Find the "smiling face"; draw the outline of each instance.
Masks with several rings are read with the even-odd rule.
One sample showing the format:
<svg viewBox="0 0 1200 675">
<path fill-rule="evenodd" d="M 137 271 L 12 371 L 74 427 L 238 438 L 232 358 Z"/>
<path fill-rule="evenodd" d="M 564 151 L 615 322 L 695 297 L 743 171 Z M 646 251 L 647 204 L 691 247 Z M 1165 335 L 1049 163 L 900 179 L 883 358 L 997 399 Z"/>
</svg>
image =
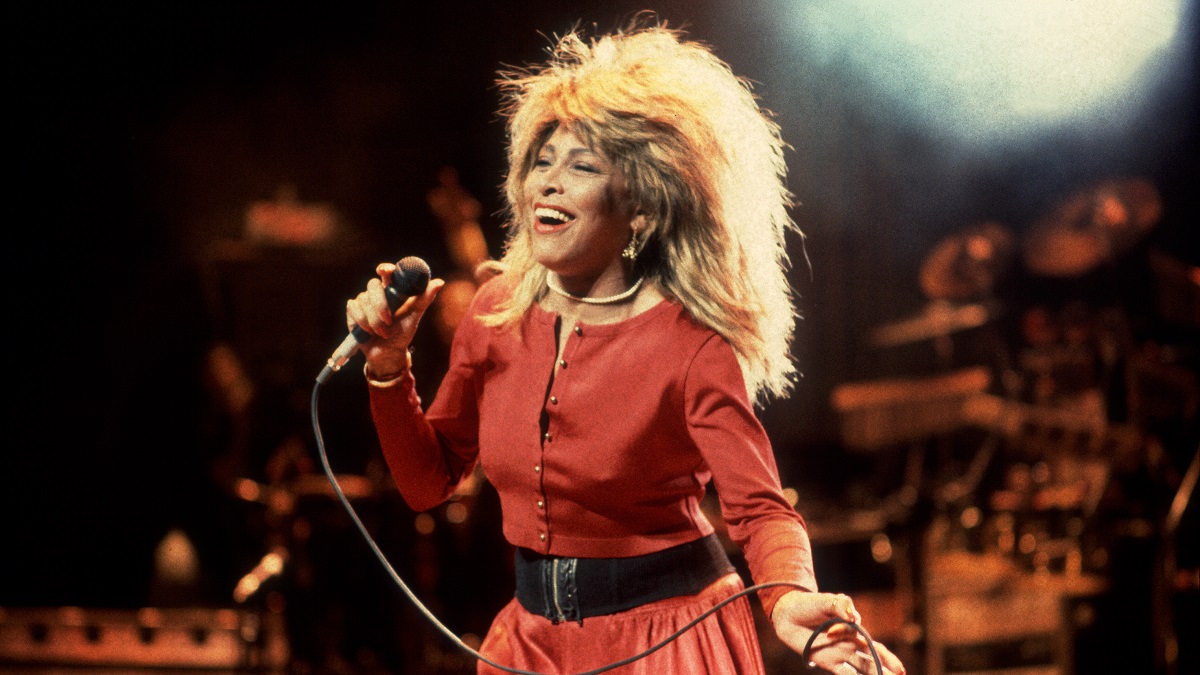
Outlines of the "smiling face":
<svg viewBox="0 0 1200 675">
<path fill-rule="evenodd" d="M 523 197 L 533 219 L 529 225 L 533 254 L 536 260 L 574 288 L 597 292 L 610 285 L 617 293 L 626 287 L 625 272 L 620 252 L 628 245 L 637 220 L 622 179 L 610 160 L 584 143 L 566 127 L 560 125 L 540 148 L 523 187 Z"/>
</svg>

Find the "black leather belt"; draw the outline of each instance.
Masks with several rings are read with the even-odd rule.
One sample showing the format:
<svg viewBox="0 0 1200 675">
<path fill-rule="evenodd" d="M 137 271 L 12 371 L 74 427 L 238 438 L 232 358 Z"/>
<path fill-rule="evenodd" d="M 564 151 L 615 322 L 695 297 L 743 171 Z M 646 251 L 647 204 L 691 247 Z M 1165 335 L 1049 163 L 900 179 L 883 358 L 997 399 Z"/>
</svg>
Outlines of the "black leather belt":
<svg viewBox="0 0 1200 675">
<path fill-rule="evenodd" d="M 642 556 L 627 558 L 570 558 L 543 555 L 524 548 L 516 549 L 516 598 L 525 609 L 557 623 L 564 621 L 582 622 L 583 618 L 612 614 L 666 598 L 696 594 L 734 569 L 715 534 L 694 541 Z"/>
</svg>

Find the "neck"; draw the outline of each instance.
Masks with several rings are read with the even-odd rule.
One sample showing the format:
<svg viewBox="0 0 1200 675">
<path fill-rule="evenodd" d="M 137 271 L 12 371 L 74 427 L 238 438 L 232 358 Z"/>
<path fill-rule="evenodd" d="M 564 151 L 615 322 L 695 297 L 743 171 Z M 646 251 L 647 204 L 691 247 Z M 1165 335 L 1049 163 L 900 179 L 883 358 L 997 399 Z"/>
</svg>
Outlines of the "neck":
<svg viewBox="0 0 1200 675">
<path fill-rule="evenodd" d="M 559 294 L 577 299 L 598 300 L 620 295 L 627 292 L 638 282 L 640 277 L 635 274 L 630 266 L 623 264 L 613 264 L 597 275 L 580 276 L 551 271 L 547 272 L 547 284 Z"/>
<path fill-rule="evenodd" d="M 600 305 L 628 302 L 635 298 L 642 284 L 644 279 L 640 277 L 630 283 L 623 289 L 611 294 L 605 294 L 604 290 L 611 289 L 612 284 L 590 284 L 587 291 L 577 292 L 570 290 L 572 284 L 565 284 L 561 278 L 552 271 L 547 271 L 546 283 L 550 290 L 569 301 L 574 303 Z M 573 284 L 577 288 L 581 287 L 581 284 Z"/>
</svg>

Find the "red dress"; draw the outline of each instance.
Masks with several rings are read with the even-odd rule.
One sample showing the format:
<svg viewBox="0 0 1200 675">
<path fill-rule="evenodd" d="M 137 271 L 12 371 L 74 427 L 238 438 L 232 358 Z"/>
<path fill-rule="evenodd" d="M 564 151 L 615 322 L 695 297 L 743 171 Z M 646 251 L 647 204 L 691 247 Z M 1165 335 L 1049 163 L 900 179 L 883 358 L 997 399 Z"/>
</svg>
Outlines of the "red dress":
<svg viewBox="0 0 1200 675">
<path fill-rule="evenodd" d="M 497 615 L 481 649 L 482 653 L 497 663 L 534 672 L 565 675 L 590 671 L 648 650 L 718 603 L 744 587 L 735 573 L 715 583 L 698 595 L 669 598 L 616 614 L 587 618 L 580 624 L 569 622 L 554 624 L 543 617 L 526 611 L 515 599 Z M 721 609 L 665 647 L 634 663 L 611 671 L 623 675 L 642 674 L 649 675 L 702 674 L 721 675 L 762 675 L 764 670 L 753 618 L 748 600 L 742 598 Z M 498 675 L 505 672 L 480 663 L 478 671 L 481 675 Z"/>
<path fill-rule="evenodd" d="M 372 412 L 384 454 L 401 494 L 415 511 L 428 510 L 445 500 L 478 460 L 501 498 L 504 534 L 511 543 L 547 555 L 577 557 L 629 557 L 653 553 L 709 535 L 714 530 L 699 507 L 707 484 L 712 479 L 731 538 L 742 548 L 755 582 L 785 581 L 815 592 L 810 546 L 803 520 L 783 497 L 770 443 L 749 402 L 736 356 L 724 338 L 695 321 L 679 303 L 667 300 L 632 318 L 615 324 L 569 326 L 561 362 L 556 373 L 558 315 L 534 306 L 517 331 L 486 327 L 476 318 L 504 298 L 503 276 L 482 287 L 454 338 L 449 367 L 432 404 L 423 412 L 410 375 L 370 389 Z M 584 626 L 551 623 L 513 603 L 500 613 L 485 642 L 485 651 L 558 666 L 547 672 L 576 672 L 560 658 L 591 659 L 582 652 L 597 651 L 598 666 L 640 650 L 623 648 L 634 635 L 648 646 L 675 629 L 667 626 L 732 593 L 729 586 L 718 583 L 700 595 L 656 602 L 620 614 L 585 619 Z M 657 657 L 665 663 L 726 663 L 716 652 L 754 652 L 752 663 L 760 663 L 754 629 L 745 600 L 719 612 L 712 628 L 676 642 Z M 787 587 L 759 593 L 768 614 Z M 641 666 L 619 672 L 706 672 Z M 748 664 L 729 670 L 715 664 L 710 672 L 757 672 Z M 632 630 L 627 625 L 636 616 L 655 625 Z M 530 632 L 537 621 L 554 628 Z M 571 649 L 575 639 L 587 649 Z"/>
</svg>

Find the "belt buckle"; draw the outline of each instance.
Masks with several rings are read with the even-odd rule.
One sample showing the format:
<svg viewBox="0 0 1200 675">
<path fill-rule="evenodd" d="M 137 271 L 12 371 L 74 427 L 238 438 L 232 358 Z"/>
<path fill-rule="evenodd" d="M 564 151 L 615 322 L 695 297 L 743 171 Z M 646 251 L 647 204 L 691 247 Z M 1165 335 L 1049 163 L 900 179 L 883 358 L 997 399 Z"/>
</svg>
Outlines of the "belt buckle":
<svg viewBox="0 0 1200 675">
<path fill-rule="evenodd" d="M 566 621 L 574 621 L 582 625 L 583 618 L 580 609 L 576 577 L 578 558 L 562 558 L 556 557 L 542 561 L 543 582 L 545 586 L 546 607 L 546 615 L 554 625 Z"/>
</svg>

